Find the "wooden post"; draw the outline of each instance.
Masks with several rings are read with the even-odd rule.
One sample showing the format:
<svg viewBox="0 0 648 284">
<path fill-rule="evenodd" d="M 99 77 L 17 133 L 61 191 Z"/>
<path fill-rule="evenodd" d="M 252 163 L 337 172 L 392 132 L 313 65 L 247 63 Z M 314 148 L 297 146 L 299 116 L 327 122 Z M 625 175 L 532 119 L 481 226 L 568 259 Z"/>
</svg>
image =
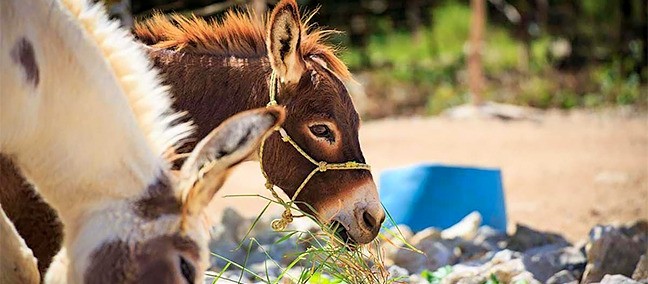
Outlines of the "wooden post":
<svg viewBox="0 0 648 284">
<path fill-rule="evenodd" d="M 481 105 L 483 102 L 484 81 L 482 63 L 482 57 L 484 37 L 486 12 L 485 5 L 486 0 L 471 0 L 471 8 L 472 12 L 471 17 L 467 66 L 468 72 L 469 89 L 473 105 Z"/>
<path fill-rule="evenodd" d="M 423 39 L 423 32 L 421 27 L 423 24 L 421 14 L 421 8 L 422 4 L 420 0 L 410 0 L 405 2 L 405 12 L 408 25 L 413 35 L 413 44 L 419 44 Z"/>
</svg>

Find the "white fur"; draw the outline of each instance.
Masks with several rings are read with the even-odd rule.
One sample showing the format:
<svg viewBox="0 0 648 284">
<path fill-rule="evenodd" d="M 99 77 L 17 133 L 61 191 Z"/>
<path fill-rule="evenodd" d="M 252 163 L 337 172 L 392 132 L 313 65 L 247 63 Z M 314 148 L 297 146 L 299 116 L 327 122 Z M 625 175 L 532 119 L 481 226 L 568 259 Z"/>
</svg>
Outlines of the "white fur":
<svg viewBox="0 0 648 284">
<path fill-rule="evenodd" d="M 0 153 L 11 155 L 29 180 L 34 183 L 47 202 L 57 210 L 65 226 L 64 247 L 68 247 L 69 262 L 85 264 L 93 244 L 100 240 L 122 237 L 119 231 L 139 221 L 126 217 L 119 224 L 97 215 L 101 209 L 121 210 L 125 199 L 133 200 L 169 166 L 163 159 L 163 152 L 177 144 L 189 134 L 191 129 L 188 125 L 170 126 L 180 115 L 175 113 L 169 114 L 170 100 L 167 87 L 163 86 L 141 48 L 126 31 L 119 29 L 116 22 L 109 21 L 102 7 L 75 0 L 2 0 L 0 6 Z M 26 38 L 33 46 L 39 72 L 40 80 L 36 88 L 26 80 L 22 66 L 15 63 L 10 52 L 21 38 Z M 82 279 L 82 266 L 70 272 L 72 283 Z M 143 239 L 148 225 L 141 225 Z"/>
<path fill-rule="evenodd" d="M 113 199 L 127 198 L 139 195 L 166 165 L 161 154 L 187 135 L 189 128 L 185 125 L 170 127 L 170 123 L 177 118 L 178 114 L 168 115 L 164 113 L 170 109 L 169 95 L 139 47 L 125 31 L 117 29 L 116 23 L 109 21 L 100 6 L 90 6 L 84 1 L 15 1 L 2 1 L 1 82 L 2 88 L 0 110 L 0 151 L 15 156 L 18 164 L 29 178 L 38 185 L 47 201 L 57 208 L 64 221 L 78 217 L 77 211 L 81 206 L 60 206 L 70 204 L 87 204 L 95 207 L 95 203 Z M 21 37 L 25 37 L 33 44 L 40 74 L 40 84 L 34 89 L 25 82 L 21 66 L 12 62 L 9 51 Z"/>
<path fill-rule="evenodd" d="M 170 126 L 181 114 L 171 113 L 169 95 L 138 44 L 124 31 L 117 28 L 117 24 L 108 20 L 101 6 L 91 6 L 84 0 L 1 0 L 0 5 L 0 144 L 0 153 L 10 155 L 22 172 L 35 186 L 47 202 L 57 210 L 65 228 L 63 247 L 47 272 L 46 281 L 52 283 L 78 283 L 83 281 L 92 253 L 103 244 L 118 240 L 129 244 L 140 243 L 164 235 L 180 233 L 194 241 L 201 249 L 196 278 L 197 283 L 202 283 L 202 273 L 207 267 L 208 227 L 200 206 L 183 216 L 179 214 L 164 215 L 154 220 L 145 220 L 137 214 L 133 203 L 145 196 L 147 187 L 163 175 L 169 175 L 169 165 L 164 158 L 167 149 L 174 147 L 191 132 L 190 125 Z M 198 145 L 209 145 L 197 148 L 196 167 L 201 169 L 205 161 L 212 161 L 219 148 L 227 149 L 229 154 L 222 158 L 203 176 L 205 185 L 218 187 L 225 174 L 218 174 L 253 153 L 262 137 L 284 120 L 285 113 L 280 107 L 246 112 L 236 118 L 246 123 L 223 123 L 219 131 L 205 139 L 215 139 Z M 38 85 L 26 79 L 24 67 L 17 63 L 10 52 L 23 37 L 33 45 L 40 78 Z M 191 204 L 205 205 L 215 192 L 214 188 L 188 188 L 208 191 L 199 191 L 184 200 L 184 210 Z M 249 139 L 244 143 L 237 142 L 244 138 Z M 173 182 L 171 186 L 177 188 L 179 183 Z M 253 132 L 253 139 L 246 136 Z"/>
</svg>

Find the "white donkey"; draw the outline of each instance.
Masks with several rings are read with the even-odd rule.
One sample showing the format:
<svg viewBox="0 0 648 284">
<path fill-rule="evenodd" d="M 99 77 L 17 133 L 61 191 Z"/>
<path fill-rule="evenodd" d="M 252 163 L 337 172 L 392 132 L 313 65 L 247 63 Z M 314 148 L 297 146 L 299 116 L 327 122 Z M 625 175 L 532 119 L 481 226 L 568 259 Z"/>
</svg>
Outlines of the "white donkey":
<svg viewBox="0 0 648 284">
<path fill-rule="evenodd" d="M 171 111 L 169 95 L 145 55 L 127 32 L 119 29 L 117 23 L 109 21 L 102 7 L 82 0 L 1 0 L 0 8 L 0 153 L 8 155 L 52 207 L 56 209 L 65 227 L 63 248 L 56 257 L 45 278 L 49 283 L 201 283 L 208 263 L 208 230 L 203 209 L 224 181 L 227 169 L 244 160 L 256 150 L 262 137 L 284 120 L 284 111 L 279 108 L 259 109 L 237 115 L 220 126 L 198 144 L 178 174 L 171 174 L 167 155 L 192 131 L 188 124 L 172 125 L 181 115 Z"/>
</svg>

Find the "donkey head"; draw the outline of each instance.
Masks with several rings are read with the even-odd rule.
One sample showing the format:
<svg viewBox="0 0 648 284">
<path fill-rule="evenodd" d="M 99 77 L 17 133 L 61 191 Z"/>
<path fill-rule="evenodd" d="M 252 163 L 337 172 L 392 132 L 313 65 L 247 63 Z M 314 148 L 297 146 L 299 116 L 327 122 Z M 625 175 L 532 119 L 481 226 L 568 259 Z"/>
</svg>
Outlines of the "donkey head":
<svg viewBox="0 0 648 284">
<path fill-rule="evenodd" d="M 359 118 L 346 88 L 341 80 L 318 55 L 303 56 L 301 39 L 304 31 L 296 3 L 292 0 L 280 2 L 273 11 L 268 24 L 266 43 L 270 65 L 280 81 L 277 96 L 278 102 L 286 107 L 287 117 L 283 126 L 286 131 L 301 148 L 315 160 L 330 163 L 341 163 L 349 161 L 365 163 L 358 138 Z M 302 210 L 315 214 L 319 220 L 327 224 L 339 224 L 343 228 L 337 232 L 347 241 L 354 243 L 367 243 L 373 240 L 377 234 L 385 217 L 371 173 L 366 170 L 330 170 L 315 174 L 295 199 Z M 282 188 L 289 196 L 293 197 L 298 187 L 315 166 L 288 143 L 282 143 L 279 135 L 275 134 L 267 140 L 262 162 L 271 182 Z"/>
<path fill-rule="evenodd" d="M 164 172 L 148 188 L 146 193 L 135 200 L 131 200 L 111 206 L 92 216 L 81 230 L 80 236 L 68 252 L 73 257 L 88 252 L 86 261 L 70 261 L 77 271 L 83 271 L 82 279 L 90 283 L 202 283 L 204 271 L 208 268 L 208 247 L 209 228 L 204 209 L 223 183 L 229 169 L 246 159 L 258 149 L 259 143 L 264 136 L 284 120 L 283 108 L 274 107 L 248 111 L 237 115 L 226 121 L 213 131 L 198 144 L 185 162 L 179 173 Z M 96 243 L 97 235 L 112 229 L 111 235 Z M 47 277 L 52 280 L 60 271 L 50 270 Z"/>
</svg>

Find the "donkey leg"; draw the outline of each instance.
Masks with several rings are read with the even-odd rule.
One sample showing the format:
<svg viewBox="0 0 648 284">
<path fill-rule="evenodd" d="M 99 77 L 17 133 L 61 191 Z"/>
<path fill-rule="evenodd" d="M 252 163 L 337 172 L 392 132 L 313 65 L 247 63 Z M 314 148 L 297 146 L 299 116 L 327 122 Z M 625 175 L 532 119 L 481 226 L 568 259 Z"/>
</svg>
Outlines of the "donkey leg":
<svg viewBox="0 0 648 284">
<path fill-rule="evenodd" d="M 37 262 L 32 253 L 25 243 L 23 239 L 19 236 L 17 231 L 0 206 L 0 283 L 40 283 L 40 276 L 37 267 Z"/>
<path fill-rule="evenodd" d="M 12 163 L 10 159 L 4 156 L 0 155 L 0 201 L 8 218 L 24 241 L 31 250 L 38 261 L 38 269 L 41 275 L 44 275 L 54 256 L 60 249 L 62 242 L 63 229 L 57 214 L 40 196 L 22 176 Z"/>
</svg>

